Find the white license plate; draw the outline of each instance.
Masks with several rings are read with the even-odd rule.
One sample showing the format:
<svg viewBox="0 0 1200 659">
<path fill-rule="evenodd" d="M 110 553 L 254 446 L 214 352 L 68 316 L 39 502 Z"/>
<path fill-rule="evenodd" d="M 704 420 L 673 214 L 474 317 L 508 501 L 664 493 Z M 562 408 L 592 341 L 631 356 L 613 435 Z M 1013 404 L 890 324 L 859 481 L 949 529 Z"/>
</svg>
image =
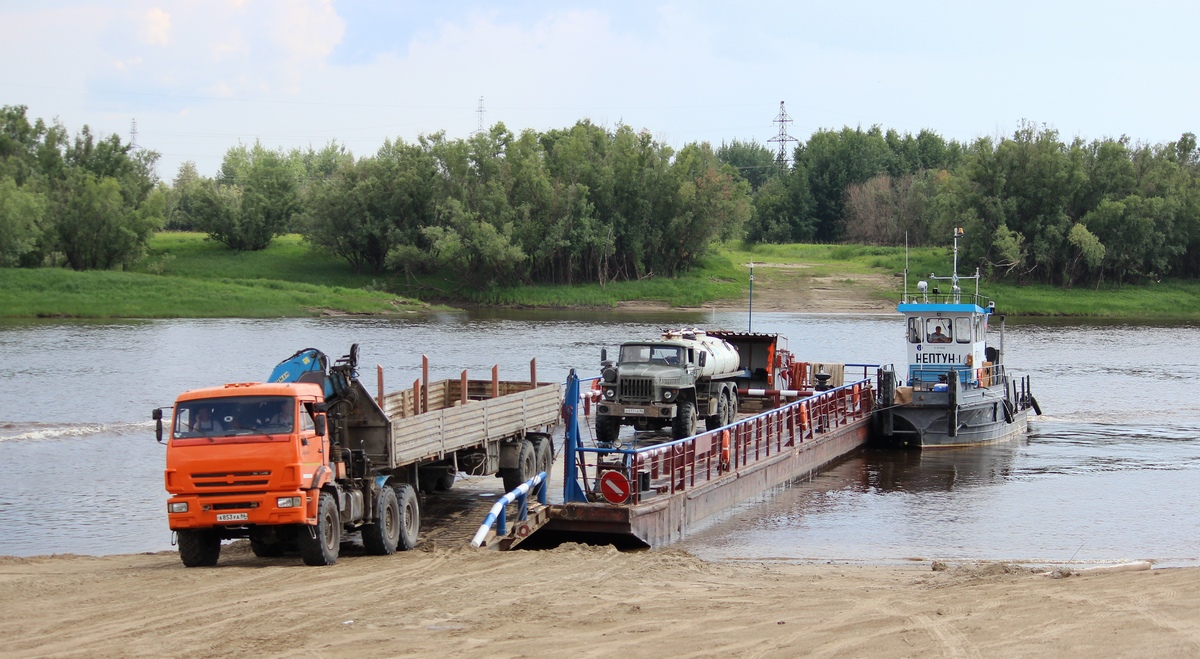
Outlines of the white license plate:
<svg viewBox="0 0 1200 659">
<path fill-rule="evenodd" d="M 248 513 L 225 513 L 217 515 L 217 521 L 221 522 L 244 521 L 248 520 Z"/>
<path fill-rule="evenodd" d="M 645 414 L 645 409 L 643 408 L 625 408 L 624 414 Z"/>
</svg>

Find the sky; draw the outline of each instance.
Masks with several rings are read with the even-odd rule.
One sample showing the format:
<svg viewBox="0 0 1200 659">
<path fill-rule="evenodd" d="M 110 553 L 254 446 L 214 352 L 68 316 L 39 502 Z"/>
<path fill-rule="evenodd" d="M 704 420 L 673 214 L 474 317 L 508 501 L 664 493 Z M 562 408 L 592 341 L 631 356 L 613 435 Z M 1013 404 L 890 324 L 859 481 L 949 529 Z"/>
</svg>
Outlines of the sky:
<svg viewBox="0 0 1200 659">
<path fill-rule="evenodd" d="M 805 141 L 815 130 L 875 125 L 915 133 L 925 128 L 961 141 L 1010 135 L 1023 120 L 1055 129 L 1066 139 L 1128 136 L 1136 142 L 1161 143 L 1200 130 L 1197 33 L 1200 2 L 1011 0 L 784 2 L 535 1 L 341 2 L 330 0 L 194 0 L 95 2 L 67 0 L 1 0 L 0 5 L 0 105 L 25 105 L 30 119 L 59 120 L 73 136 L 86 124 L 99 136 L 118 134 L 127 142 L 136 121 L 136 145 L 159 152 L 158 176 L 169 182 L 187 160 L 206 176 L 215 175 L 228 148 L 257 141 L 270 148 L 320 148 L 334 141 L 361 157 L 375 153 L 384 142 L 443 131 L 453 139 L 502 121 L 511 131 L 564 129 L 583 119 L 608 127 L 626 124 L 677 149 L 691 142 L 757 141 L 765 145 L 779 133 L 780 102 L 786 103 L 788 135 Z"/>
</svg>

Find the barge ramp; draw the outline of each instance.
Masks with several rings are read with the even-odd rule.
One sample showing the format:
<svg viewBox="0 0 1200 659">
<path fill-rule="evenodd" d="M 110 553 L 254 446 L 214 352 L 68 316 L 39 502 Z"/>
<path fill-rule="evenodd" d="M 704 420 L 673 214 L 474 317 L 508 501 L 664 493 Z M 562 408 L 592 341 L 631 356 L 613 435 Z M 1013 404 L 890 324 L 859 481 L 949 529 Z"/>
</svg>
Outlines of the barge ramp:
<svg viewBox="0 0 1200 659">
<path fill-rule="evenodd" d="M 644 446 L 633 443 L 610 447 L 586 447 L 581 443 L 579 428 L 580 382 L 573 371 L 568 379 L 564 405 L 565 429 L 563 503 L 551 504 L 539 516 L 537 528 L 522 527 L 526 536 L 505 546 L 544 547 L 572 541 L 628 547 L 656 547 L 682 540 L 694 523 L 779 485 L 809 475 L 861 447 L 868 439 L 876 383 L 867 378 L 797 400 L 691 437 Z"/>
</svg>

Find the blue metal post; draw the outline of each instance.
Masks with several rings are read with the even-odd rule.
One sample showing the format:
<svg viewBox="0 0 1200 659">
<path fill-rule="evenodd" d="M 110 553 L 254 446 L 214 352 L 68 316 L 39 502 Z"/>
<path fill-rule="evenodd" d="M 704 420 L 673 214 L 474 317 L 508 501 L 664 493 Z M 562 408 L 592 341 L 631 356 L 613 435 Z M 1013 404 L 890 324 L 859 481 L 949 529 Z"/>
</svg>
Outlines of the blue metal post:
<svg viewBox="0 0 1200 659">
<path fill-rule="evenodd" d="M 578 412 L 580 397 L 579 379 L 573 368 L 568 375 L 564 405 L 567 413 L 565 435 L 566 453 L 563 497 L 565 502 L 586 502 L 587 498 L 578 480 L 578 472 L 576 464 L 577 452 L 579 445 L 579 435 Z"/>
</svg>

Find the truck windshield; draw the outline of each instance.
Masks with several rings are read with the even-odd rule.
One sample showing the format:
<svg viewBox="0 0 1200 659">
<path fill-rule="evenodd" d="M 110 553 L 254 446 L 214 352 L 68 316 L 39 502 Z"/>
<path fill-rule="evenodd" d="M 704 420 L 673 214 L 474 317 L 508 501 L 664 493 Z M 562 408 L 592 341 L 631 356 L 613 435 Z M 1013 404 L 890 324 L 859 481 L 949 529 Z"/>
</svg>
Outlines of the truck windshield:
<svg viewBox="0 0 1200 659">
<path fill-rule="evenodd" d="M 281 396 L 260 396 L 254 397 L 220 398 L 189 401 L 180 404 L 176 407 L 173 438 L 217 437 L 254 434 L 287 434 L 293 431 L 296 412 L 296 401 L 292 398 Z"/>
<path fill-rule="evenodd" d="M 676 346 L 646 345 L 625 345 L 621 347 L 620 363 L 649 363 L 671 365 L 679 365 L 683 363 L 683 348 Z"/>
</svg>

